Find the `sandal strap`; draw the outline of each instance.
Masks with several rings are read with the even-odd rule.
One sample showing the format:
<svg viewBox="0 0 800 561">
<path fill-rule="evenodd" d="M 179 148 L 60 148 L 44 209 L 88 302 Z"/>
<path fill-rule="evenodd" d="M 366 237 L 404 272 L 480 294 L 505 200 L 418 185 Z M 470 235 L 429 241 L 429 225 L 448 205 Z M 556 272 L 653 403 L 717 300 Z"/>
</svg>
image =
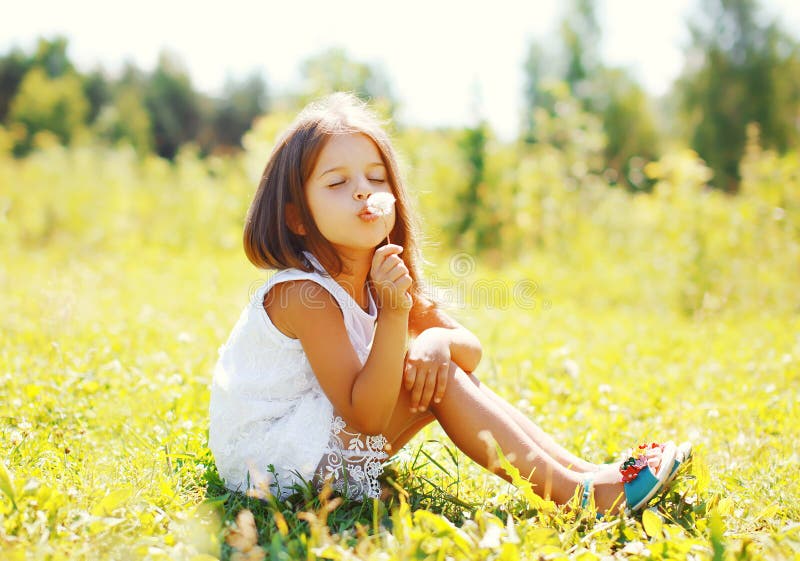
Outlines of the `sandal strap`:
<svg viewBox="0 0 800 561">
<path fill-rule="evenodd" d="M 589 506 L 589 504 L 593 483 L 593 476 L 589 476 L 584 479 L 580 507 L 585 508 Z"/>
</svg>

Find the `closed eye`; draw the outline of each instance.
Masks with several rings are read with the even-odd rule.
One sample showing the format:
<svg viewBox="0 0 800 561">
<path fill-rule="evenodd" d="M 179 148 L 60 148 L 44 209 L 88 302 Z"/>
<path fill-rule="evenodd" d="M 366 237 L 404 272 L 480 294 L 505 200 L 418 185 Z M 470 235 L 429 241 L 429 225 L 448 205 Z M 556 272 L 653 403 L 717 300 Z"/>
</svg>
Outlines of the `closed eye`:
<svg viewBox="0 0 800 561">
<path fill-rule="evenodd" d="M 344 184 L 346 182 L 343 180 L 337 182 L 329 184 L 328 186 L 331 187 L 336 187 L 336 186 Z"/>
<path fill-rule="evenodd" d="M 369 181 L 381 184 L 386 182 L 386 179 L 378 178 L 370 178 Z"/>
</svg>

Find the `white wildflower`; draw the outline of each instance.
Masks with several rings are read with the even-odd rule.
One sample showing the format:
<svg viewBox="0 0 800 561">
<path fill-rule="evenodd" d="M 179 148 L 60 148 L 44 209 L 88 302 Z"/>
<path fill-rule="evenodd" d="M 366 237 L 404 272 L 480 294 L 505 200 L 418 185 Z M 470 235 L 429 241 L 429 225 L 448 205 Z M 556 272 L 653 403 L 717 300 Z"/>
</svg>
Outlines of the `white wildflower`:
<svg viewBox="0 0 800 561">
<path fill-rule="evenodd" d="M 380 192 L 378 193 L 373 193 L 367 200 L 367 206 L 370 213 L 381 216 L 387 215 L 391 213 L 393 206 L 395 202 L 395 198 L 392 194 L 384 192 Z"/>
<path fill-rule="evenodd" d="M 636 540 L 627 543 L 624 547 L 622 551 L 624 553 L 642 556 L 650 557 L 650 552 L 643 542 Z"/>
<path fill-rule="evenodd" d="M 494 524 L 490 524 L 478 545 L 478 548 L 491 549 L 499 548 L 501 544 L 500 538 L 502 537 L 502 527 Z"/>
<path fill-rule="evenodd" d="M 563 367 L 567 375 L 573 378 L 577 378 L 580 374 L 580 367 L 578 363 L 574 360 L 568 358 L 563 361 Z"/>
</svg>

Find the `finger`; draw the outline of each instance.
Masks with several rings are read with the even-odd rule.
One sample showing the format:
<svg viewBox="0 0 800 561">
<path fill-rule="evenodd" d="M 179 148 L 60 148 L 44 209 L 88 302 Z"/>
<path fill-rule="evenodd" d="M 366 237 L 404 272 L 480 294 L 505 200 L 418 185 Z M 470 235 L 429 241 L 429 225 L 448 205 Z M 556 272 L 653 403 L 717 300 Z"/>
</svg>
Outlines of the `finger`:
<svg viewBox="0 0 800 561">
<path fill-rule="evenodd" d="M 412 365 L 408 365 L 404 377 L 404 386 L 407 391 L 410 391 L 413 387 L 416 376 L 416 367 Z"/>
<path fill-rule="evenodd" d="M 437 374 L 437 380 L 436 387 L 433 399 L 436 404 L 440 403 L 443 398 L 445 394 L 448 378 L 449 368 L 449 364 L 444 364 L 438 369 Z"/>
<path fill-rule="evenodd" d="M 426 379 L 423 392 L 421 397 L 419 411 L 425 411 L 428 407 L 434 393 L 437 382 L 436 370 L 431 370 L 426 377 Z"/>
<path fill-rule="evenodd" d="M 386 244 L 376 250 L 376 253 L 381 253 L 385 254 L 394 253 L 399 253 L 403 251 L 403 246 L 396 244 Z"/>
<path fill-rule="evenodd" d="M 395 244 L 388 244 L 381 247 L 376 250 L 373 256 L 373 267 L 378 267 L 382 263 L 389 257 L 393 255 L 397 255 L 403 251 L 403 247 L 399 245 Z"/>
<path fill-rule="evenodd" d="M 401 258 L 395 255 L 391 255 L 376 268 L 372 272 L 372 276 L 377 280 L 384 280 L 388 279 L 391 272 L 393 270 L 398 266 L 402 266 L 404 264 Z"/>
<path fill-rule="evenodd" d="M 395 286 L 399 289 L 403 290 L 407 290 L 412 285 L 413 281 L 409 273 L 405 273 L 392 281 Z"/>
<path fill-rule="evenodd" d="M 411 392 L 411 412 L 417 412 L 422 394 L 424 389 L 426 379 L 429 373 L 423 368 L 419 368 L 417 372 L 413 388 Z"/>
<path fill-rule="evenodd" d="M 384 262 L 387 272 L 391 273 L 399 267 L 407 270 L 406 265 L 402 258 L 397 255 L 392 255 Z"/>
<path fill-rule="evenodd" d="M 370 271 L 373 277 L 380 271 L 385 260 L 389 257 L 397 254 L 402 251 L 402 246 L 392 244 L 384 246 L 375 251 L 373 255 Z"/>
<path fill-rule="evenodd" d="M 404 275 L 408 274 L 409 272 L 404 262 L 400 261 L 400 262 L 387 272 L 387 278 L 394 282 L 395 282 L 399 279 Z"/>
<path fill-rule="evenodd" d="M 380 269 L 383 273 L 388 273 L 395 269 L 396 267 L 400 266 L 404 266 L 403 260 L 397 255 L 392 255 L 387 257 L 385 261 L 381 264 Z"/>
</svg>

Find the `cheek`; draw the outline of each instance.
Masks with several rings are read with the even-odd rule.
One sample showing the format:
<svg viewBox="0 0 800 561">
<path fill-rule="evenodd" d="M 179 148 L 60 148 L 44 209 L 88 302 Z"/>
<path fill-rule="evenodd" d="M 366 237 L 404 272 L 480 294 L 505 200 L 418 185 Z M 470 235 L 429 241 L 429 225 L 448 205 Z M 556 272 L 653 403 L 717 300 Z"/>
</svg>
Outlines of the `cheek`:
<svg viewBox="0 0 800 561">
<path fill-rule="evenodd" d="M 316 192 L 313 197 L 309 197 L 308 203 L 309 209 L 318 229 L 337 226 L 337 221 L 341 215 L 337 210 L 342 208 L 343 203 L 340 192 L 335 190 Z"/>
<path fill-rule="evenodd" d="M 331 200 L 330 192 L 322 190 L 310 194 L 307 198 L 308 207 L 315 220 L 319 220 L 320 218 L 325 216 L 325 209 L 329 207 L 332 201 Z"/>
</svg>

